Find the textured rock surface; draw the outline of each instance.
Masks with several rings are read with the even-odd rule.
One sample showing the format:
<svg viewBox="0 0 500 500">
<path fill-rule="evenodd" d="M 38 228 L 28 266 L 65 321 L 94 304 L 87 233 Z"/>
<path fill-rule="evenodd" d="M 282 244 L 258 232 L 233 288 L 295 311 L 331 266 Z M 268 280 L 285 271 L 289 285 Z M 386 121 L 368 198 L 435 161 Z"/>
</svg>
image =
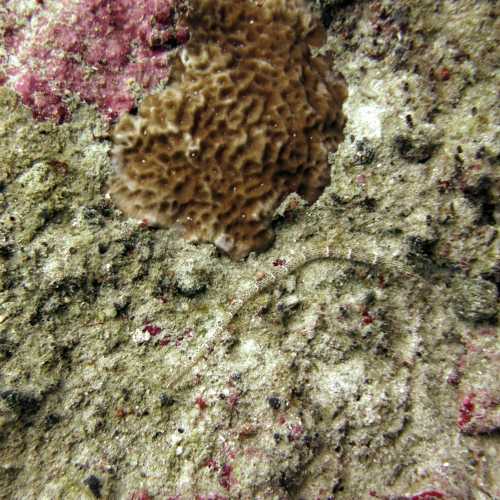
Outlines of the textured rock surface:
<svg viewBox="0 0 500 500">
<path fill-rule="evenodd" d="M 13 500 L 92 499 L 98 492 L 103 499 L 241 499 L 430 500 L 488 500 L 500 498 L 499 345 L 498 313 L 492 317 L 493 289 L 482 282 L 499 284 L 498 189 L 495 179 L 500 151 L 494 110 L 497 104 L 498 10 L 493 2 L 470 0 L 371 1 L 321 0 L 323 6 L 331 5 L 328 45 L 348 82 L 346 138 L 331 161 L 332 181 L 318 201 L 308 208 L 289 196 L 273 223 L 277 238 L 272 247 L 241 262 L 218 255 L 213 244 L 188 244 L 173 229 L 154 229 L 125 219 L 105 197 L 107 181 L 112 172 L 107 122 L 93 106 L 75 106 L 72 120 L 63 124 L 36 121 L 12 90 L 0 87 L 0 497 Z M 33 0 L 16 0 L 20 14 L 37 3 Z M 425 155 L 408 155 L 430 144 Z M 402 156 L 398 136 L 405 139 Z"/>
<path fill-rule="evenodd" d="M 144 0 L 140 2 L 133 0 L 50 0 L 27 2 L 4 0 L 0 4 L 0 62 L 5 61 L 5 66 L 0 73 L 0 84 L 5 81 L 21 95 L 23 103 L 31 108 L 35 117 L 41 120 L 50 119 L 59 122 L 68 120 L 77 99 L 95 104 L 105 117 L 113 119 L 134 106 L 136 96 L 145 90 L 151 90 L 167 78 L 169 73 L 169 50 L 187 40 L 186 28 L 177 24 L 177 8 L 183 2 L 172 0 Z"/>
<path fill-rule="evenodd" d="M 113 152 L 118 174 L 111 187 L 112 198 L 126 214 L 162 226 L 177 225 L 182 227 L 185 239 L 211 241 L 235 258 L 242 258 L 252 251 L 266 249 L 274 237 L 270 226 L 273 212 L 289 193 L 296 192 L 310 203 L 315 202 L 331 179 L 327 155 L 335 150 L 341 140 L 345 119 L 341 111 L 346 92 L 343 81 L 332 69 L 327 57 L 311 55 L 309 44 L 320 42 L 324 37 L 323 28 L 300 0 L 268 0 L 264 2 L 219 0 L 200 0 L 193 3 L 193 11 L 187 20 L 192 38 L 182 51 L 168 88 L 161 94 L 148 97 L 139 108 L 139 116 L 125 116 L 112 132 L 115 145 Z"/>
</svg>

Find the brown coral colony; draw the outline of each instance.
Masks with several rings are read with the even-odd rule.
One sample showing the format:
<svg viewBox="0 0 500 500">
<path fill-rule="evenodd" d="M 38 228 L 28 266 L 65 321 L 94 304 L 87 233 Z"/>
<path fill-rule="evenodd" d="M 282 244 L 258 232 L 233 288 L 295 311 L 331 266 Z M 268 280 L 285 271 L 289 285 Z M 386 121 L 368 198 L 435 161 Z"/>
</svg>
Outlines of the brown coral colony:
<svg viewBox="0 0 500 500">
<path fill-rule="evenodd" d="M 323 29 L 301 0 L 196 0 L 186 19 L 191 35 L 190 42 L 179 51 L 168 88 L 164 92 L 145 98 L 136 116 L 126 115 L 117 124 L 113 133 L 113 158 L 118 171 L 109 189 L 112 197 L 125 214 L 163 226 L 180 225 L 187 240 L 211 241 L 235 259 L 267 248 L 273 240 L 272 216 L 279 204 L 293 191 L 312 204 L 330 181 L 327 153 L 336 149 L 341 140 L 345 119 L 341 109 L 347 94 L 343 79 L 331 69 L 331 64 L 325 56 L 312 56 L 310 46 L 324 37 Z"/>
</svg>

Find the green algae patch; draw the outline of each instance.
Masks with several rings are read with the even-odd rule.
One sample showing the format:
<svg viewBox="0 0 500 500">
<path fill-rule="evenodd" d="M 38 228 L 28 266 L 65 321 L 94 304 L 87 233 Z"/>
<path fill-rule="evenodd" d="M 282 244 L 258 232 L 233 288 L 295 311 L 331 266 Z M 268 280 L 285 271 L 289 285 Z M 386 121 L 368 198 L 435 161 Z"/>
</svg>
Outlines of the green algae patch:
<svg viewBox="0 0 500 500">
<path fill-rule="evenodd" d="M 3 187 L 3 206 L 6 208 L 0 216 L 0 228 L 3 233 L 9 232 L 16 235 L 18 243 L 28 243 L 46 226 L 52 224 L 68 224 L 78 206 L 78 200 L 82 201 L 90 195 L 94 196 L 98 193 L 107 174 L 107 145 L 95 145 L 95 140 L 105 129 L 97 114 L 90 111 L 80 113 L 79 119 L 62 127 L 49 122 L 39 123 L 33 122 L 28 111 L 22 107 L 14 94 L 6 89 L 0 88 L 0 182 Z M 91 125 L 82 127 L 82 121 Z"/>
<path fill-rule="evenodd" d="M 63 141 L 56 125 L 49 123 L 34 124 L 28 111 L 19 105 L 19 99 L 17 95 L 4 87 L 0 87 L 0 118 L 1 122 L 0 135 L 0 159 L 2 168 L 0 170 L 0 180 L 4 185 L 30 166 L 35 160 L 49 159 L 61 153 Z"/>
</svg>

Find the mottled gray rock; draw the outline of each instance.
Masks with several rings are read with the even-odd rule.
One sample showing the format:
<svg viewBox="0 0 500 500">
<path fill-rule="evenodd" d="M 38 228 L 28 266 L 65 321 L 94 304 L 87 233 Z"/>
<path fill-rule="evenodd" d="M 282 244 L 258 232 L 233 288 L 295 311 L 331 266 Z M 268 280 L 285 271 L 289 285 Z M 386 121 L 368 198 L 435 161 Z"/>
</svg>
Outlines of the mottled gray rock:
<svg viewBox="0 0 500 500">
<path fill-rule="evenodd" d="M 175 281 L 174 281 L 176 289 L 181 295 L 191 298 L 204 292 L 208 288 L 210 281 L 210 273 L 207 268 L 199 265 L 192 260 L 188 259 L 176 269 L 175 274 Z"/>
<path fill-rule="evenodd" d="M 455 312 L 461 319 L 476 323 L 491 320 L 497 315 L 497 290 L 494 284 L 481 278 L 462 280 L 456 279 L 453 285 L 453 301 Z"/>
</svg>

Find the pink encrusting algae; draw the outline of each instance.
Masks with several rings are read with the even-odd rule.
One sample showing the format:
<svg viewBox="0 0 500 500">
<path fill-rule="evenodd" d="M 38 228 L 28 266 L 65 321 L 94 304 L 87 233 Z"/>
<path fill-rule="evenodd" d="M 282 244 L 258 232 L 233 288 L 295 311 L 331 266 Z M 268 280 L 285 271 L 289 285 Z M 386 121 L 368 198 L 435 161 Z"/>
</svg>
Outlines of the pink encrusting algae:
<svg viewBox="0 0 500 500">
<path fill-rule="evenodd" d="M 59 122 L 67 120 L 70 115 L 66 101 L 68 97 L 78 96 L 81 100 L 95 105 L 107 119 L 112 120 L 120 114 L 133 108 L 135 104 L 133 89 L 150 91 L 169 76 L 168 51 L 186 42 L 190 38 L 186 28 L 178 25 L 177 0 L 144 0 L 140 2 L 133 0 L 64 0 L 58 3 L 48 2 L 41 3 L 29 13 L 18 14 L 9 0 L 0 7 L 5 21 L 0 27 L 0 42 L 4 43 L 5 53 L 0 63 L 0 84 L 7 84 L 19 93 L 24 104 L 32 109 L 35 118 L 42 120 L 50 119 Z"/>
</svg>

